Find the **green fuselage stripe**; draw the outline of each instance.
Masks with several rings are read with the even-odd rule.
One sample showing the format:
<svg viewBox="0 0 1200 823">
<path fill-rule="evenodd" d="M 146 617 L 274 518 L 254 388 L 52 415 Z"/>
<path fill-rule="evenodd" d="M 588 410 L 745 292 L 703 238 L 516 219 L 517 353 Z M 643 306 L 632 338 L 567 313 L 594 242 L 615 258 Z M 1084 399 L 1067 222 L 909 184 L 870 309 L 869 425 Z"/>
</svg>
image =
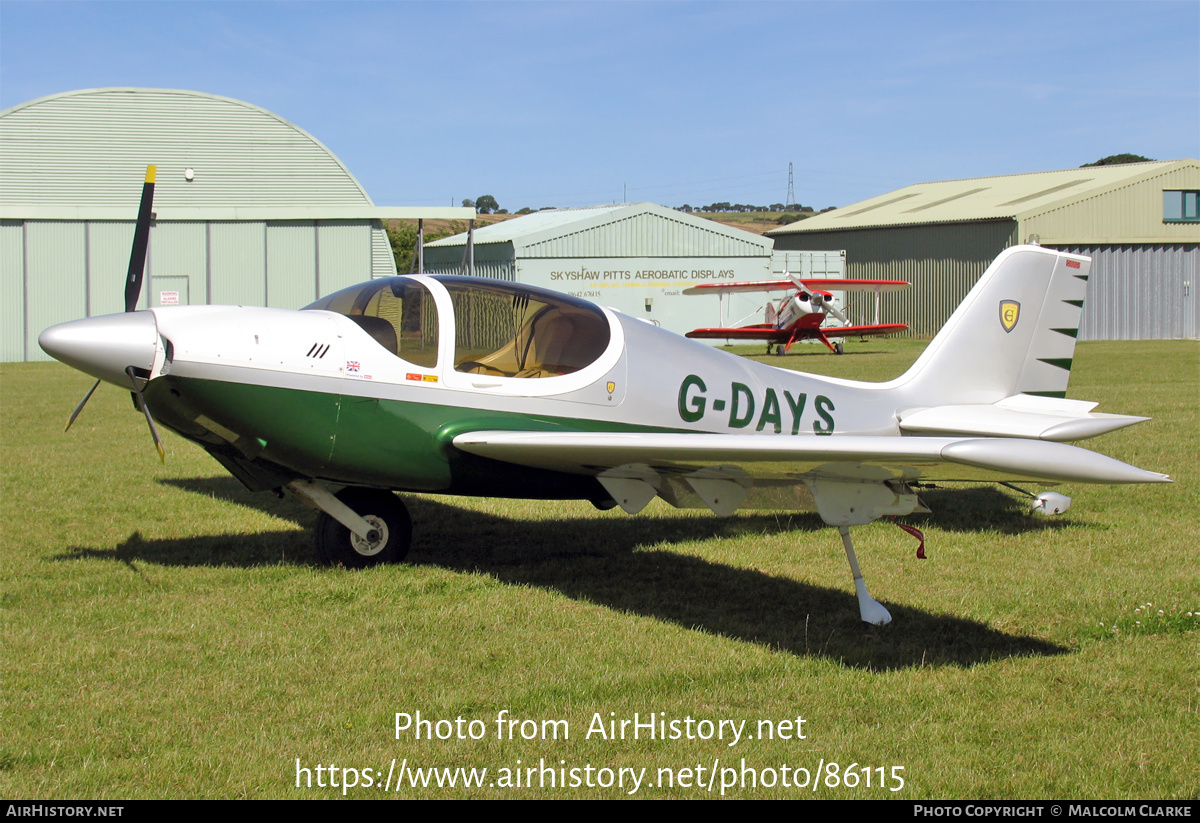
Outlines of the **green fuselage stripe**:
<svg viewBox="0 0 1200 823">
<path fill-rule="evenodd" d="M 461 433 L 485 430 L 565 432 L 663 431 L 667 429 L 561 416 L 533 415 L 478 408 L 385 399 L 165 375 L 151 382 L 144 393 L 156 417 L 182 435 L 197 442 L 226 448 L 230 432 L 239 436 L 234 445 L 246 459 L 284 467 L 299 475 L 353 485 L 377 486 L 390 489 L 509 497 L 590 498 L 602 493 L 593 477 L 521 467 L 460 452 L 451 443 Z M 200 416 L 219 425 L 224 441 L 196 421 Z"/>
</svg>

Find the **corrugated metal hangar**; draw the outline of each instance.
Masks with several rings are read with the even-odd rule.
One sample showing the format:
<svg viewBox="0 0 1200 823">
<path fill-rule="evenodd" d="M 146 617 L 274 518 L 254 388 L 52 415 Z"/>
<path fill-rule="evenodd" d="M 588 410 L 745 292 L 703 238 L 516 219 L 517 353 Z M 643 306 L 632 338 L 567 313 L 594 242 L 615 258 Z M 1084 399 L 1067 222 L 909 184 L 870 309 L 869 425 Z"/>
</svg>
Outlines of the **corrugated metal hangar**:
<svg viewBox="0 0 1200 823">
<path fill-rule="evenodd" d="M 0 113 L 0 361 L 47 359 L 35 342 L 40 331 L 53 323 L 123 310 L 122 294 L 142 182 L 148 164 L 158 168 L 147 269 L 149 305 L 221 303 L 298 308 L 330 292 L 376 276 L 395 274 L 395 266 L 382 220 L 406 218 L 473 219 L 472 208 L 377 208 L 350 172 L 323 144 L 299 127 L 250 103 L 193 91 L 132 88 L 111 88 L 69 92 L 27 102 Z"/>
<path fill-rule="evenodd" d="M 1200 215 L 1196 214 L 1200 185 L 1200 162 L 1189 160 L 1127 164 L 920 184 L 898 190 L 767 232 L 779 250 L 846 249 L 848 277 L 906 279 L 914 286 L 885 302 L 883 322 L 905 322 L 919 335 L 935 334 L 994 257 L 1006 247 L 1033 239 L 1043 245 L 1085 254 L 1094 259 L 1080 331 L 1080 339 L 1197 338 L 1200 334 Z"/>
<path fill-rule="evenodd" d="M 700 283 L 764 279 L 789 267 L 793 273 L 820 276 L 842 276 L 842 255 L 793 254 L 773 257 L 773 243 L 770 239 L 649 202 L 542 211 L 490 225 L 474 232 L 473 271 L 478 276 L 515 281 L 580 296 L 679 333 L 718 322 L 722 308 L 735 324 L 746 311 L 755 314 L 742 322 L 761 322 L 762 295 L 730 295 L 731 304 L 719 307 L 715 297 L 682 296 L 682 290 Z M 466 273 L 472 265 L 468 258 L 468 233 L 430 242 L 425 248 L 424 269 L 433 273 Z"/>
</svg>

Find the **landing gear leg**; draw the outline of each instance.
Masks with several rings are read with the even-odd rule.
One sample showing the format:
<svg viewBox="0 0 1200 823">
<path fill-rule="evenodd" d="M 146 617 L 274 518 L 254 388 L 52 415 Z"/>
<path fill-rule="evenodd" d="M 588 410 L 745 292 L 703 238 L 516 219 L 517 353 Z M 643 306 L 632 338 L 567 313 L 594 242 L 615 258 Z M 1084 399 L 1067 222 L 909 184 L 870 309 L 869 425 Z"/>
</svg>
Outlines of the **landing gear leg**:
<svg viewBox="0 0 1200 823">
<path fill-rule="evenodd" d="M 387 563 L 399 562 L 405 558 L 411 545 L 412 531 L 411 519 L 404 504 L 392 492 L 374 489 L 348 487 L 333 496 L 321 484 L 310 480 L 296 480 L 288 486 L 304 503 L 320 511 L 315 531 L 316 552 L 324 562 L 349 568 L 362 568 Z"/>
<path fill-rule="evenodd" d="M 853 577 L 860 609 L 860 615 L 863 622 L 878 626 L 885 625 L 891 622 L 892 618 L 888 610 L 869 595 L 854 550 L 848 526 L 840 526 L 839 529 Z"/>
</svg>

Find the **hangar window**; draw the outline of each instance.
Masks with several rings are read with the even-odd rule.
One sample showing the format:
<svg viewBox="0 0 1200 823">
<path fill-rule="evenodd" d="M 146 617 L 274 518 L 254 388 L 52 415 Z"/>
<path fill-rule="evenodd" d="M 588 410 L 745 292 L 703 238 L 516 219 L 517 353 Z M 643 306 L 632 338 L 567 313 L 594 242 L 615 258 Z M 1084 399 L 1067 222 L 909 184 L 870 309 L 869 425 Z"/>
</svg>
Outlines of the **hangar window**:
<svg viewBox="0 0 1200 823">
<path fill-rule="evenodd" d="M 1163 222 L 1200 222 L 1200 191 L 1169 191 L 1163 191 Z"/>
<path fill-rule="evenodd" d="M 437 278 L 449 291 L 454 309 L 456 324 L 454 367 L 459 372 L 518 378 L 541 378 L 573 373 L 595 362 L 607 348 L 610 338 L 609 323 L 603 312 L 587 302 L 545 290 L 504 282 L 446 276 Z"/>
<path fill-rule="evenodd" d="M 418 282 L 401 276 L 375 280 L 338 291 L 306 306 L 304 310 L 324 310 L 344 315 L 360 326 L 378 343 L 393 354 L 417 366 L 431 369 L 437 366 L 438 319 L 433 297 L 425 287 Z"/>
</svg>

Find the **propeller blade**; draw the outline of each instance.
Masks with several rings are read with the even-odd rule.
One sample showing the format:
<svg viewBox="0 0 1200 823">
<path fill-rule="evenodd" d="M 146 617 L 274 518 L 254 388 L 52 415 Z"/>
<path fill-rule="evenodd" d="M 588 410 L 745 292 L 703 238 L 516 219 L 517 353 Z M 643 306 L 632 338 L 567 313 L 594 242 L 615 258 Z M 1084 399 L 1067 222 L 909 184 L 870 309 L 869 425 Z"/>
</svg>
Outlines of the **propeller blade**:
<svg viewBox="0 0 1200 823">
<path fill-rule="evenodd" d="M 151 164 L 147 168 L 138 212 L 125 292 L 125 312 L 134 312 L 141 290 L 147 253 L 150 224 L 153 216 L 152 210 L 153 196 L 156 174 L 156 166 Z M 146 408 L 134 381 L 135 390 L 139 403 L 145 414 L 161 458 L 165 463 L 165 454 L 159 436 L 149 412 Z M 72 412 L 64 430 L 68 431 L 102 381 L 98 379 Z M 125 370 L 133 381 L 132 366 Z"/>
<path fill-rule="evenodd" d="M 827 299 L 822 295 L 818 293 L 814 293 L 812 299 L 813 304 L 820 307 L 828 314 L 832 316 L 836 319 L 844 326 L 850 326 L 852 324 L 844 313 L 838 309 Z"/>
<path fill-rule="evenodd" d="M 148 165 L 146 172 L 137 219 L 125 291 L 125 312 L 131 312 L 135 310 L 141 291 L 147 253 L 149 232 L 152 215 L 152 207 L 156 173 L 156 165 Z"/>
<path fill-rule="evenodd" d="M 161 460 L 165 464 L 165 451 L 160 437 L 152 417 L 142 395 L 140 388 L 138 386 L 137 379 L 133 366 L 128 366 L 125 371 L 130 378 L 133 387 L 133 392 L 137 400 L 137 404 L 144 414 Z"/>
<path fill-rule="evenodd" d="M 68 421 L 64 430 L 64 433 L 68 431 L 92 395 L 100 385 L 101 380 L 97 379 L 88 392 L 75 408 Z"/>
<path fill-rule="evenodd" d="M 824 304 L 826 312 L 830 314 L 840 321 L 845 326 L 850 326 L 852 323 L 845 314 L 834 306 L 829 302 L 825 302 Z"/>
</svg>

